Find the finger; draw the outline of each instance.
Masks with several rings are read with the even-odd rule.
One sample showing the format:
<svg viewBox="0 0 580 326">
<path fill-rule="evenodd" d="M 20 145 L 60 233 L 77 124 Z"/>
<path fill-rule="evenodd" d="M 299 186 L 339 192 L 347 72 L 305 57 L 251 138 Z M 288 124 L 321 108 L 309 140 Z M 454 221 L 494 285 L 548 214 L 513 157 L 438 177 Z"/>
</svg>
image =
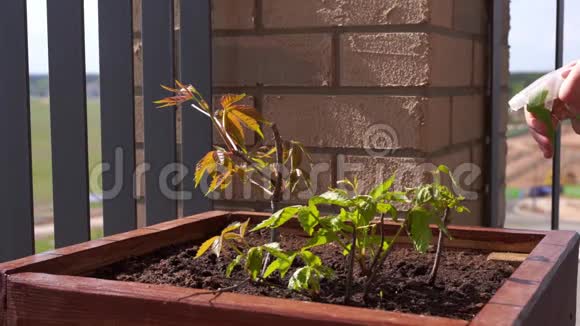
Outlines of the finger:
<svg viewBox="0 0 580 326">
<path fill-rule="evenodd" d="M 552 111 L 552 115 L 558 120 L 553 124 L 556 125 L 561 121 L 568 119 L 575 119 L 576 115 L 568 110 L 567 106 L 560 100 L 556 99 L 554 102 Z"/>
<path fill-rule="evenodd" d="M 551 158 L 553 154 L 553 150 L 550 141 L 547 137 L 536 132 L 532 130 L 530 132 L 532 136 L 535 140 L 538 145 L 539 148 L 542 152 L 545 158 Z"/>
<path fill-rule="evenodd" d="M 533 137 L 538 145 L 540 149 L 543 153 L 545 158 L 549 158 L 553 156 L 553 151 L 551 142 L 548 136 L 547 128 L 545 124 L 536 118 L 531 113 L 526 111 L 525 116 L 526 122 L 530 128 L 530 132 Z"/>
<path fill-rule="evenodd" d="M 579 61 L 574 61 L 560 68 L 562 78 L 567 78 L 573 68 L 574 67 L 575 67 L 578 62 Z"/>
<path fill-rule="evenodd" d="M 580 64 L 576 64 L 568 74 L 561 87 L 559 93 L 559 99 L 568 105 L 573 114 L 580 114 L 580 92 L 578 91 L 580 88 Z"/>
<path fill-rule="evenodd" d="M 534 130 L 536 132 L 541 135 L 546 136 L 548 135 L 548 130 L 547 126 L 543 122 L 538 119 L 531 113 L 527 111 L 525 113 L 525 118 L 526 122 L 530 129 Z"/>
<path fill-rule="evenodd" d="M 575 133 L 580 135 L 580 120 L 578 119 L 572 119 L 572 127 L 575 132 Z"/>
</svg>

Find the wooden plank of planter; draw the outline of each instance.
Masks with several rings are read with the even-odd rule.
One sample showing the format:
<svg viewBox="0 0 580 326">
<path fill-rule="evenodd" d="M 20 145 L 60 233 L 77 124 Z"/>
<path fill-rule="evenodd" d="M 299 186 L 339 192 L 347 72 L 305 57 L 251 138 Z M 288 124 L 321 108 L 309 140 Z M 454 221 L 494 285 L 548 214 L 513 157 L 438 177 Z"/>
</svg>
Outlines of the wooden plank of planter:
<svg viewBox="0 0 580 326">
<path fill-rule="evenodd" d="M 20 272 L 40 272 L 60 274 L 78 275 L 90 272 L 95 269 L 129 257 L 141 255 L 169 245 L 195 240 L 201 240 L 209 233 L 217 232 L 229 222 L 229 213 L 222 211 L 212 211 L 185 218 L 168 222 L 145 228 L 127 232 L 55 250 L 6 263 L 0 265 L 0 274 L 12 274 Z"/>
<path fill-rule="evenodd" d="M 528 256 L 528 254 L 515 253 L 509 252 L 493 252 L 488 255 L 487 260 L 494 261 L 502 261 L 516 263 L 520 263 L 526 260 Z"/>
<path fill-rule="evenodd" d="M 514 324 L 533 325 L 575 325 L 576 297 L 578 262 L 578 233 L 570 231 L 557 231 L 548 233 L 544 239 L 535 247 L 526 260 L 522 263 L 473 320 L 471 325 L 510 325 Z"/>
<path fill-rule="evenodd" d="M 575 290 L 578 249 L 578 235 L 573 232 L 534 232 L 487 229 L 472 227 L 451 227 L 451 232 L 457 232 L 456 238 L 464 240 L 476 238 L 475 245 L 487 237 L 491 243 L 497 241 L 499 245 L 513 245 L 520 241 L 527 243 L 535 238 L 537 245 L 528 257 L 473 321 L 481 325 L 494 325 L 503 321 L 513 322 L 517 320 L 543 320 L 537 316 L 539 310 L 543 312 L 543 318 L 554 318 L 554 310 L 561 316 L 569 316 L 575 310 Z M 269 214 L 241 212 L 232 213 L 222 212 L 209 212 L 184 219 L 163 223 L 147 228 L 49 252 L 0 265 L 0 295 L 4 295 L 0 302 L 12 302 L 9 289 L 13 281 L 21 286 L 29 281 L 12 274 L 24 272 L 37 272 L 59 274 L 83 274 L 102 266 L 129 256 L 147 253 L 168 245 L 185 241 L 205 238 L 215 233 L 232 221 L 251 218 L 255 223 Z M 51 291 L 50 282 L 43 283 L 37 277 L 33 282 L 40 282 L 18 296 L 19 300 L 28 300 L 33 303 L 38 302 L 33 290 L 39 286 L 45 291 Z M 80 277 L 84 286 L 95 285 L 93 292 L 107 288 L 108 281 Z M 181 298 L 180 303 L 187 302 L 197 307 L 203 302 L 207 305 L 207 297 L 196 303 L 199 297 Z M 223 298 L 239 298 L 242 302 L 260 300 L 255 297 L 241 299 L 240 294 L 228 294 Z M 154 285 L 146 285 L 130 283 L 138 294 L 141 286 L 150 287 L 153 292 L 160 287 Z M 557 295 L 565 293 L 566 304 L 559 304 Z M 6 316 L 6 310 L 14 306 L 10 303 L 8 307 L 0 307 L 0 315 Z M 386 225 L 385 228 L 391 232 L 396 229 L 397 225 Z M 268 304 L 273 314 L 283 311 Z M 285 300 L 284 305 L 293 306 L 297 302 Z M 331 311 L 335 311 L 333 305 L 321 305 Z M 226 302 L 218 301 L 236 311 L 243 309 L 231 307 Z M 552 310 L 541 309 L 540 303 L 544 304 Z M 89 297 L 89 302 L 95 301 L 94 297 Z M 141 300 L 129 296 L 129 300 Z M 114 297 L 126 295 L 117 293 Z M 356 316 L 351 310 L 350 315 Z M 173 288 L 180 291 L 185 289 Z M 11 311 L 10 316 L 16 313 Z"/>
<path fill-rule="evenodd" d="M 407 314 L 309 302 L 291 301 L 281 299 L 226 293 L 218 296 L 199 290 L 175 287 L 92 279 L 72 276 L 61 276 L 37 273 L 23 273 L 10 276 L 7 290 L 8 308 L 8 323 L 50 324 L 92 324 L 113 323 L 125 325 L 180 325 L 190 323 L 206 325 L 294 325 L 298 323 L 303 326 L 312 325 L 415 325 L 419 324 L 440 325 L 467 325 L 466 321 L 435 317 Z"/>
<path fill-rule="evenodd" d="M 265 213 L 245 212 L 237 212 L 231 213 L 220 211 L 213 211 L 163 223 L 142 229 L 132 231 L 51 251 L 0 265 L 0 274 L 12 274 L 18 272 L 43 272 L 78 275 L 123 259 L 129 256 L 135 256 L 147 253 L 168 245 L 205 238 L 209 234 L 214 233 L 232 221 L 237 220 L 241 221 L 250 217 L 254 223 L 269 215 Z M 509 234 L 502 230 L 491 231 L 479 228 L 470 228 L 479 232 L 484 232 L 488 237 L 503 240 L 504 236 L 510 237 L 512 243 L 521 237 L 527 242 L 530 234 Z M 387 232 L 392 233 L 396 230 L 397 225 L 386 225 Z M 456 242 L 461 240 L 458 239 L 450 242 L 452 248 Z M 291 226 L 299 227 L 297 223 L 290 222 Z M 535 237 L 542 233 L 531 232 Z M 497 246 L 506 245 L 502 240 Z M 470 241 L 465 241 L 465 246 L 469 245 Z M 466 237 L 465 233 L 459 236 Z M 471 243 L 475 246 L 480 243 Z M 451 227 L 453 233 L 455 228 Z"/>
</svg>

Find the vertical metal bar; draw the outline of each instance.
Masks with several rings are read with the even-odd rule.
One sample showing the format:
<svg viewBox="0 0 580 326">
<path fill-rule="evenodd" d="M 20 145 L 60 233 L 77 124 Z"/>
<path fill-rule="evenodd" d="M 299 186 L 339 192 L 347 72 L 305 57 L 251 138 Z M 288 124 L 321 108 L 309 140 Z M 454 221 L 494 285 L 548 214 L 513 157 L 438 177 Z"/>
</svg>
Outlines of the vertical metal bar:
<svg viewBox="0 0 580 326">
<path fill-rule="evenodd" d="M 173 108 L 157 109 L 153 102 L 169 95 L 159 85 L 173 85 L 173 0 L 143 0 L 142 5 L 143 78 L 145 162 L 150 165 L 146 175 L 145 195 L 146 219 L 147 226 L 153 224 L 176 218 L 177 214 L 176 187 L 171 179 L 176 171 L 176 131 L 175 112 Z"/>
<path fill-rule="evenodd" d="M 181 77 L 184 82 L 193 84 L 210 103 L 212 99 L 212 86 L 211 69 L 212 65 L 211 38 L 211 0 L 200 0 L 198 1 L 181 1 L 180 17 L 181 35 L 181 65 Z M 186 216 L 212 209 L 212 203 L 199 189 L 195 189 L 193 174 L 197 161 L 212 148 L 212 138 L 211 121 L 197 111 L 184 107 L 182 114 L 182 161 L 188 172 L 184 179 L 182 189 L 186 195 L 191 197 L 183 198 L 183 212 Z"/>
<path fill-rule="evenodd" d="M 500 215 L 505 213 L 499 211 L 500 207 L 500 200 L 499 196 L 502 196 L 500 189 L 500 174 L 498 162 L 503 154 L 500 151 L 500 132 L 501 110 L 505 109 L 502 100 L 501 88 L 503 60 L 502 49 L 502 44 L 504 33 L 504 8 L 503 4 L 505 0 L 493 0 L 491 8 L 492 18 L 491 29 L 489 42 L 491 52 L 489 65 L 490 69 L 489 74 L 490 76 L 488 88 L 491 109 L 488 122 L 489 132 L 487 139 L 488 151 L 488 156 L 487 161 L 488 167 L 487 182 L 488 186 L 487 207 L 487 219 L 483 221 L 485 226 L 499 226 L 500 220 Z"/>
<path fill-rule="evenodd" d="M 26 0 L 0 1 L 0 50 L 0 89 L 0 145 L 2 152 L 0 156 L 0 207 L 0 262 L 6 261 L 29 255 L 34 253 L 33 217 L 32 182 L 30 140 L 30 122 L 29 83 L 26 8 Z"/>
<path fill-rule="evenodd" d="M 87 124 L 86 115 L 86 85 L 84 35 L 84 9 L 82 0 L 51 0 L 47 2 L 48 26 L 49 73 L 50 93 L 51 131 L 53 174 L 53 193 L 55 236 L 55 247 L 61 247 L 90 240 L 89 213 Z"/>
<path fill-rule="evenodd" d="M 103 188 L 103 203 L 104 235 L 110 235 L 131 230 L 137 228 L 136 213 L 136 204 L 133 194 L 133 177 L 135 166 L 133 70 L 132 0 L 99 0 L 99 43 L 100 65 L 101 105 L 101 129 L 103 172 L 102 178 Z"/>
<path fill-rule="evenodd" d="M 552 194 L 551 229 L 555 230 L 559 229 L 560 190 L 561 184 L 560 180 L 561 146 L 561 127 L 558 125 L 554 139 L 554 145 L 552 173 Z M 556 25 L 556 35 L 555 58 L 555 68 L 557 69 L 563 66 L 563 51 L 564 17 L 564 0 L 557 0 Z"/>
</svg>

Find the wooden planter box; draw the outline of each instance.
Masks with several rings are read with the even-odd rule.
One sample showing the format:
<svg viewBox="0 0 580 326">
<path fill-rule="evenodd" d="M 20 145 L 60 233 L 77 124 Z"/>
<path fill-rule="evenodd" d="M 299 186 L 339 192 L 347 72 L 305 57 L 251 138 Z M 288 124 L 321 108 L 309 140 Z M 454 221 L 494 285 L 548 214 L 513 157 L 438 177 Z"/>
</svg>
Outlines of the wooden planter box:
<svg viewBox="0 0 580 326">
<path fill-rule="evenodd" d="M 134 255 L 141 255 L 165 246 L 193 240 L 204 240 L 234 220 L 245 220 L 250 215 L 255 222 L 267 215 L 259 213 L 213 211 L 28 257 L 0 265 L 0 325 L 61 325 L 65 324 L 166 325 L 189 324 L 232 325 L 391 325 L 468 325 L 467 321 L 317 303 L 227 293 L 217 296 L 205 294 L 195 295 L 203 290 L 161 285 L 155 285 L 95 279 L 83 276 L 98 268 Z M 578 236 L 576 232 L 559 231 L 549 232 L 522 231 L 465 227 L 450 227 L 455 240 L 448 242 L 448 246 L 510 252 L 529 253 L 528 257 L 497 292 L 470 324 L 475 325 L 575 325 L 578 254 Z M 384 229 L 392 233 L 397 226 L 388 224 Z"/>
</svg>

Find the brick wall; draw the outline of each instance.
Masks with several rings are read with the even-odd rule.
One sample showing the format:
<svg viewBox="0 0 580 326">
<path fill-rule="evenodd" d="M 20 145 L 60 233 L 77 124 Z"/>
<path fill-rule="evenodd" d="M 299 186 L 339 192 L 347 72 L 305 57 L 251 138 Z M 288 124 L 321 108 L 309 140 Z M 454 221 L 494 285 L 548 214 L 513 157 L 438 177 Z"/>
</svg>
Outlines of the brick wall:
<svg viewBox="0 0 580 326">
<path fill-rule="evenodd" d="M 476 0 L 213 0 L 214 55 L 213 60 L 214 94 L 247 92 L 255 105 L 268 119 L 277 122 L 283 137 L 303 142 L 312 154 L 318 179 L 316 192 L 320 192 L 345 177 L 357 177 L 363 186 L 368 187 L 386 178 L 396 170 L 401 184 L 412 185 L 425 181 L 424 169 L 431 163 L 449 165 L 459 178 L 470 199 L 467 204 L 473 214 L 454 219 L 457 224 L 482 224 L 485 199 L 485 137 L 488 109 L 486 91 L 488 80 L 488 1 Z M 214 202 L 217 207 L 264 210 L 268 204 L 256 190 L 246 189 L 246 197 L 240 184 L 235 184 L 233 189 Z M 289 203 L 305 198 L 303 193 L 293 198 L 286 198 Z M 507 75 L 507 28 L 506 24 L 506 63 L 504 69 Z M 139 60 L 139 39 L 134 49 Z"/>
</svg>

